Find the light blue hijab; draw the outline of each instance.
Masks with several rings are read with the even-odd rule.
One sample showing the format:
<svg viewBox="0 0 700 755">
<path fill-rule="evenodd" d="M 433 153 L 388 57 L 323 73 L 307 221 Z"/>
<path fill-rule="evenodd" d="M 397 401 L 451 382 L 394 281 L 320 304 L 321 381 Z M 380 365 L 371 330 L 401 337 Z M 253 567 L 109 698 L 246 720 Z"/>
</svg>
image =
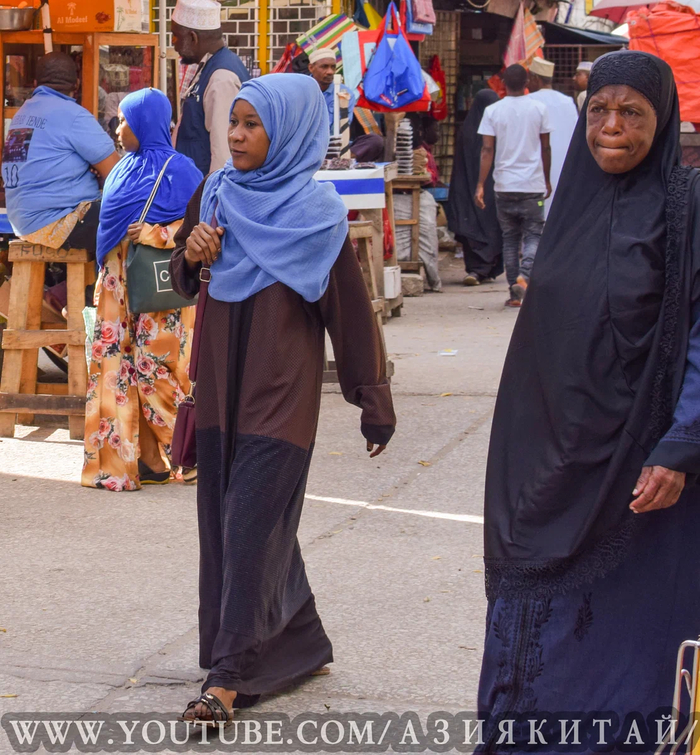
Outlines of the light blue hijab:
<svg viewBox="0 0 700 755">
<path fill-rule="evenodd" d="M 201 221 L 210 223 L 215 212 L 218 225 L 224 228 L 221 257 L 213 264 L 209 294 L 215 299 L 228 302 L 242 301 L 276 282 L 281 282 L 310 302 L 319 301 L 328 286 L 329 275 L 347 235 L 347 209 L 331 183 L 317 183 L 312 177 L 320 167 L 328 149 L 329 129 L 327 109 L 319 85 L 310 77 L 298 74 L 270 74 L 244 83 L 237 99 L 246 100 L 256 109 L 270 140 L 268 155 L 262 167 L 251 171 L 236 171 L 230 159 L 224 168 L 212 174 L 206 184 L 201 203 Z"/>
</svg>

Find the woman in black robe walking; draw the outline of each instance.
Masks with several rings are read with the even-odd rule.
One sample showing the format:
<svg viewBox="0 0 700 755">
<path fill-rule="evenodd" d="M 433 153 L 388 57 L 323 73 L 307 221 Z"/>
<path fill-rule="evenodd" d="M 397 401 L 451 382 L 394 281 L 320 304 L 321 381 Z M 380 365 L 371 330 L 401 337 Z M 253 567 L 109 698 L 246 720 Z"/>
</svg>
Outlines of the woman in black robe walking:
<svg viewBox="0 0 700 755">
<path fill-rule="evenodd" d="M 474 286 L 489 278 L 495 278 L 503 272 L 502 243 L 502 233 L 497 219 L 492 170 L 485 184 L 486 208 L 482 210 L 476 206 L 474 198 L 479 176 L 482 138 L 477 132 L 486 107 L 498 101 L 498 96 L 492 89 L 483 89 L 476 94 L 466 119 L 459 132 L 455 152 L 447 206 L 448 226 L 463 247 L 466 273 L 465 285 Z"/>
<path fill-rule="evenodd" d="M 510 747 L 497 726 L 498 719 L 518 714 L 581 721 L 579 751 L 601 750 L 599 720 L 605 720 L 603 741 L 617 752 L 627 740 L 645 752 L 655 750 L 660 707 L 671 704 L 678 644 L 700 633 L 700 555 L 700 490 L 693 484 L 700 469 L 700 188 L 697 172 L 680 166 L 678 98 L 670 66 L 652 55 L 627 51 L 608 54 L 595 63 L 589 80 L 588 97 L 578 123 L 538 254 L 527 298 L 514 331 L 497 400 L 487 470 L 485 510 L 485 565 L 489 612 L 479 695 L 479 710 L 493 717 L 484 734 L 484 752 L 526 750 L 527 730 Z M 563 752 L 560 724 L 545 727 L 554 737 L 553 751 Z"/>
<path fill-rule="evenodd" d="M 201 268 L 211 266 L 211 280 L 203 322 L 197 371 L 196 424 L 200 550 L 200 666 L 211 669 L 200 698 L 189 704 L 183 718 L 200 723 L 229 722 L 233 708 L 251 705 L 260 694 L 274 692 L 310 676 L 332 660 L 332 648 L 315 607 L 296 535 L 301 514 L 319 414 L 326 330 L 330 335 L 344 398 L 362 409 L 361 429 L 372 457 L 381 452 L 393 434 L 395 422 L 381 339 L 358 260 L 347 235 L 346 211 L 334 188 L 312 180 L 328 149 L 328 115 L 321 92 L 311 78 L 296 74 L 279 74 L 248 81 L 233 104 L 229 134 L 232 162 L 206 179 L 190 202 L 170 266 L 175 289 L 190 299 L 198 292 Z"/>
</svg>

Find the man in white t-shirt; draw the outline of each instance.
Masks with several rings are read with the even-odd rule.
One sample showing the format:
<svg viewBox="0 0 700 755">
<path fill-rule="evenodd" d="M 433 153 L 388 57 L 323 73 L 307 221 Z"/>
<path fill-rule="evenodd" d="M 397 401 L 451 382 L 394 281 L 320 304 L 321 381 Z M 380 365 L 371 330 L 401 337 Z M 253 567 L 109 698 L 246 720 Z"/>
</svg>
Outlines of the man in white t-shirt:
<svg viewBox="0 0 700 755">
<path fill-rule="evenodd" d="M 536 56 L 530 67 L 528 85 L 530 92 L 529 96 L 542 102 L 547 108 L 551 128 L 550 143 L 552 156 L 551 161 L 551 175 L 552 195 L 556 192 L 556 188 L 578 119 L 578 111 L 571 97 L 553 89 L 553 82 L 555 63 Z M 545 201 L 545 219 L 547 218 L 553 197 L 552 196 Z"/>
<path fill-rule="evenodd" d="M 551 130 L 546 106 L 534 98 L 524 96 L 528 75 L 525 68 L 517 64 L 508 67 L 503 75 L 507 93 L 505 98 L 485 109 L 478 132 L 483 137 L 481 154 L 480 173 L 475 196 L 476 205 L 484 209 L 484 184 L 495 161 L 493 176 L 498 220 L 503 234 L 503 254 L 510 294 L 506 306 L 519 307 L 523 300 L 544 225 L 544 200 L 551 195 L 550 174 L 551 154 L 549 135 Z"/>
</svg>

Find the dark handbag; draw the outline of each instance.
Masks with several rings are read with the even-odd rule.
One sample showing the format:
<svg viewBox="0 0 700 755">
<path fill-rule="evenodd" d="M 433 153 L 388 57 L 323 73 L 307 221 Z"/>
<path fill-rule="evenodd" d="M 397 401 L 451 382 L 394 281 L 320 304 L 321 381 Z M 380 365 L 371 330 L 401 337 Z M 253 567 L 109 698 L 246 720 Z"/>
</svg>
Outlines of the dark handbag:
<svg viewBox="0 0 700 755">
<path fill-rule="evenodd" d="M 208 296 L 208 286 L 210 279 L 210 268 L 202 267 L 199 274 L 200 284 L 199 300 L 197 304 L 195 324 L 190 360 L 190 375 L 191 387 L 189 393 L 179 405 L 173 435 L 171 447 L 171 462 L 173 466 L 180 466 L 188 468 L 195 467 L 197 462 L 196 440 L 195 405 L 195 392 L 197 369 L 201 338 L 201 333 Z"/>
<path fill-rule="evenodd" d="M 147 245 L 130 242 L 126 265 L 127 286 L 129 309 L 134 314 L 150 313 L 186 307 L 196 303 L 185 299 L 174 291 L 170 277 L 169 266 L 172 249 L 159 249 Z M 138 222 L 143 223 L 156 195 L 168 165 L 173 155 L 165 163 L 157 179 L 154 187 Z"/>
</svg>

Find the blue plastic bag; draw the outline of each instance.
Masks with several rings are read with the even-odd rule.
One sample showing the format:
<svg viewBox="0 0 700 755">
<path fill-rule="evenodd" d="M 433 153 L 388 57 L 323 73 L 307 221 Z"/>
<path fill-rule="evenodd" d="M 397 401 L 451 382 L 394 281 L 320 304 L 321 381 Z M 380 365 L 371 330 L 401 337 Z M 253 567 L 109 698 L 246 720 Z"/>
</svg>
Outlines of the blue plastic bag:
<svg viewBox="0 0 700 755">
<path fill-rule="evenodd" d="M 423 95 L 425 88 L 420 66 L 400 25 L 396 7 L 393 1 L 389 5 L 384 33 L 380 40 L 363 79 L 363 89 L 366 100 L 394 109 L 403 107 L 420 99 Z"/>
</svg>

